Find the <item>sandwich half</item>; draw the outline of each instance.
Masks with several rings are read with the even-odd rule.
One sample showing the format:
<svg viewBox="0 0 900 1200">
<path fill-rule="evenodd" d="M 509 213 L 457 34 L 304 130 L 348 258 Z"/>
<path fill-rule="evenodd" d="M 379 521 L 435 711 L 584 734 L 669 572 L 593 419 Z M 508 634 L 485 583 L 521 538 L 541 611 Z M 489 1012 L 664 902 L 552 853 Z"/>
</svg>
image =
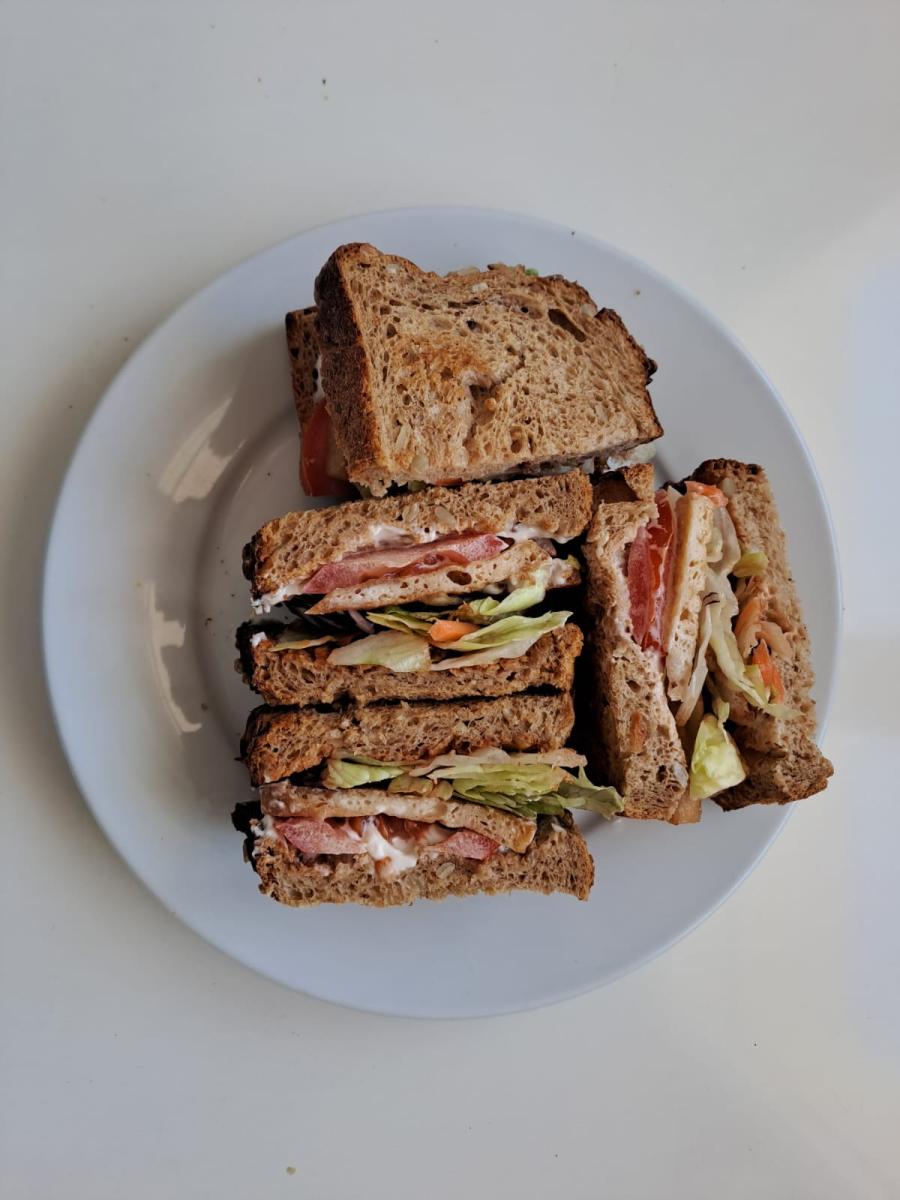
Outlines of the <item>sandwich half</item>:
<svg viewBox="0 0 900 1200">
<path fill-rule="evenodd" d="M 546 893 L 560 890 L 585 899 L 593 880 L 593 862 L 568 810 L 580 807 L 612 817 L 622 806 L 615 789 L 594 786 L 584 773 L 585 758 L 563 747 L 574 721 L 570 696 L 560 694 L 459 702 L 359 706 L 340 711 L 258 708 L 250 717 L 241 750 L 259 798 L 257 804 L 238 806 L 234 822 L 246 836 L 246 855 L 260 878 L 260 890 L 286 905 L 350 902 L 381 906 L 408 903 L 416 899 L 524 889 Z"/>
<path fill-rule="evenodd" d="M 786 557 L 785 540 L 768 480 L 762 467 L 722 459 L 707 461 L 684 483 L 655 490 L 650 467 L 635 467 L 600 482 L 596 489 L 597 509 L 586 539 L 588 634 L 593 670 L 594 729 L 592 763 L 622 791 L 625 816 L 657 818 L 678 823 L 699 820 L 702 799 L 711 797 L 725 810 L 757 803 L 787 803 L 823 790 L 833 770 L 816 745 L 809 640 Z"/>
<path fill-rule="evenodd" d="M 325 456 L 330 437 L 351 481 L 380 496 L 394 486 L 527 474 L 620 455 L 662 434 L 647 388 L 655 366 L 612 310 L 599 309 L 584 288 L 559 276 L 541 277 L 521 267 L 494 266 L 485 271 L 460 271 L 442 277 L 365 243 L 339 246 L 317 276 L 315 332 L 320 340 L 322 397 L 311 407 L 303 399 L 308 479 L 315 485 L 328 477 L 328 469 L 312 465 L 316 453 Z"/>
<path fill-rule="evenodd" d="M 449 699 L 466 696 L 499 696 L 529 689 L 569 690 L 582 636 L 554 591 L 580 582 L 580 565 L 563 547 L 585 529 L 591 516 L 591 485 L 582 472 L 536 479 L 441 488 L 290 514 L 264 525 L 245 549 L 244 566 L 258 614 L 294 610 L 291 623 L 269 619 L 245 624 L 238 632 L 239 666 L 249 684 L 270 704 L 366 703 L 382 699 Z"/>
</svg>

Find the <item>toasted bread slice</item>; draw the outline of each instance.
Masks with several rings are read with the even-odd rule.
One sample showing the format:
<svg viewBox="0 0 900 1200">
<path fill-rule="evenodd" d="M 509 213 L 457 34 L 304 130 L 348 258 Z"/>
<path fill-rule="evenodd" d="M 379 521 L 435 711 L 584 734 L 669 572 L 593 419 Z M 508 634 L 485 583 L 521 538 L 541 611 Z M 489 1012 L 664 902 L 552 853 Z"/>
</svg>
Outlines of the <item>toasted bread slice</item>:
<svg viewBox="0 0 900 1200">
<path fill-rule="evenodd" d="M 562 892 L 586 900 L 594 879 L 594 865 L 586 845 L 570 815 L 557 818 L 539 817 L 536 833 L 524 853 L 498 852 L 485 861 L 421 857 L 416 866 L 390 879 L 379 878 L 371 859 L 366 854 L 305 865 L 295 850 L 276 833 L 263 834 L 261 821 L 249 821 L 245 854 L 259 877 L 261 892 L 284 904 L 300 907 L 322 903 L 356 903 L 379 907 L 408 904 L 418 899 L 440 900 L 452 895 L 497 894 L 521 889 L 543 893 Z"/>
<path fill-rule="evenodd" d="M 290 312 L 285 316 L 286 336 L 290 359 L 293 394 L 299 425 L 303 426 L 311 415 L 317 399 L 322 393 L 319 372 L 320 345 L 316 324 L 316 310 L 314 305 L 304 309 Z"/>
<path fill-rule="evenodd" d="M 626 554 L 639 529 L 657 514 L 653 497 L 643 500 L 600 502 L 586 538 L 584 549 L 587 576 L 588 644 L 594 678 L 589 701 L 594 728 L 587 754 L 598 777 L 611 780 L 625 799 L 625 817 L 672 820 L 687 792 L 688 768 L 678 732 L 668 704 L 659 657 L 635 644 L 631 629 L 630 602 L 626 577 Z"/>
<path fill-rule="evenodd" d="M 446 535 L 461 533 L 528 534 L 528 538 L 494 559 L 464 564 L 465 570 L 435 571 L 420 586 L 416 575 L 390 580 L 374 580 L 361 589 L 340 589 L 347 593 L 316 611 L 334 611 L 342 608 L 377 607 L 403 600 L 420 600 L 430 594 L 464 594 L 525 572 L 543 553 L 529 538 L 540 537 L 565 542 L 579 535 L 590 521 L 592 492 L 589 480 L 582 472 L 503 483 L 468 484 L 455 489 L 443 488 L 287 514 L 265 524 L 244 549 L 244 573 L 250 582 L 253 601 L 262 609 L 298 593 L 301 584 L 322 566 L 386 542 L 425 543 Z"/>
<path fill-rule="evenodd" d="M 321 270 L 315 285 L 326 401 L 350 478 L 380 496 L 393 484 L 493 477 L 622 453 L 663 433 L 646 388 L 656 367 L 610 309 L 599 310 L 585 289 L 558 276 L 537 277 L 520 268 L 500 267 L 443 277 L 422 270 L 407 260 L 359 243 L 339 247 Z"/>
<path fill-rule="evenodd" d="M 549 695 L 525 693 L 500 698 L 439 703 L 406 703 L 354 706 L 341 711 L 261 707 L 251 712 L 240 748 L 254 786 L 274 782 L 315 767 L 329 756 L 344 752 L 386 762 L 403 764 L 425 762 L 451 750 L 463 754 L 487 747 L 496 747 L 511 751 L 545 751 L 563 748 L 575 720 L 571 697 L 563 692 Z"/>
<path fill-rule="evenodd" d="M 743 548 L 763 550 L 767 558 L 765 603 L 785 633 L 792 652 L 790 659 L 775 657 L 785 688 L 785 704 L 800 714 L 793 719 L 778 719 L 752 708 L 730 695 L 733 734 L 748 770 L 747 780 L 713 798 L 724 809 L 736 809 L 752 803 L 786 803 L 817 793 L 825 787 L 834 769 L 814 743 L 816 724 L 815 705 L 810 692 L 814 677 L 811 665 L 809 638 L 788 564 L 785 539 L 767 476 L 761 466 L 722 459 L 704 461 L 691 478 L 720 488 L 728 497 L 728 510 Z"/>
<path fill-rule="evenodd" d="M 273 636 L 257 631 L 250 622 L 240 628 L 238 638 L 243 674 L 250 687 L 270 705 L 306 705 L 344 703 L 366 704 L 389 700 L 448 700 L 469 697 L 497 697 L 536 688 L 550 688 L 566 692 L 571 690 L 576 659 L 582 648 L 583 637 L 579 628 L 571 623 L 546 634 L 521 657 L 439 671 L 397 672 L 381 666 L 339 666 L 317 659 L 315 649 L 279 650 Z"/>
</svg>

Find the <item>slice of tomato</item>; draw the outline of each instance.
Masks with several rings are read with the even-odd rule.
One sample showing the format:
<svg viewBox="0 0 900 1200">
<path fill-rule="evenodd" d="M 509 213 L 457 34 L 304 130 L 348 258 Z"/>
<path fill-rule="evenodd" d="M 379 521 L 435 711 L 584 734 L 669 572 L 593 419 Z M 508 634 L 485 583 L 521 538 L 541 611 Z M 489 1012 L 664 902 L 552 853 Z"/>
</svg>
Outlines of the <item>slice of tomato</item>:
<svg viewBox="0 0 900 1200">
<path fill-rule="evenodd" d="M 489 859 L 498 850 L 498 842 L 480 833 L 466 829 L 459 829 L 448 838 L 432 847 L 432 852 L 437 854 L 483 861 Z"/>
<path fill-rule="evenodd" d="M 635 642 L 642 647 L 649 631 L 653 613 L 653 600 L 652 569 L 650 557 L 650 545 L 647 527 L 642 527 L 638 532 L 629 550 L 627 564 L 627 577 L 631 614 L 632 632 Z"/>
<path fill-rule="evenodd" d="M 507 542 L 494 534 L 470 534 L 466 535 L 450 535 L 430 543 L 356 552 L 334 563 L 326 564 L 306 580 L 301 589 L 302 594 L 326 594 L 341 587 L 354 587 L 369 580 L 408 574 L 433 572 L 444 566 L 482 560 L 494 557 L 507 549 Z"/>
<path fill-rule="evenodd" d="M 302 429 L 301 444 L 301 482 L 304 492 L 310 496 L 346 497 L 355 495 L 354 490 L 347 480 L 337 478 L 328 472 L 329 451 L 333 443 L 333 435 L 331 423 L 324 399 L 319 399 Z"/>
<path fill-rule="evenodd" d="M 657 516 L 639 531 L 629 551 L 627 568 L 633 635 L 636 642 L 645 649 L 652 645 L 660 648 L 662 639 L 662 624 L 665 612 L 670 573 L 667 568 L 675 524 L 672 508 L 664 491 L 659 491 L 656 496 Z"/>
<path fill-rule="evenodd" d="M 342 828 L 326 820 L 301 817 L 297 817 L 276 822 L 276 829 L 292 845 L 302 853 L 310 855 L 329 854 L 360 854 L 365 852 L 365 846 L 357 839 L 353 838 Z"/>
</svg>

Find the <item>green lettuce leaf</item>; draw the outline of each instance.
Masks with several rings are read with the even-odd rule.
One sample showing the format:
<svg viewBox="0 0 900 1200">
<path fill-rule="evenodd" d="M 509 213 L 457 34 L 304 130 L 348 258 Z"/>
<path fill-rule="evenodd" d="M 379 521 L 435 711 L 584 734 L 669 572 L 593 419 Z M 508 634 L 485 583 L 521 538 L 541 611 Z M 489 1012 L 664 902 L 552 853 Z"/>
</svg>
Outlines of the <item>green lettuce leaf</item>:
<svg viewBox="0 0 900 1200">
<path fill-rule="evenodd" d="M 427 637 L 429 629 L 433 623 L 447 613 L 436 610 L 432 611 L 414 611 L 392 606 L 380 611 L 367 612 L 366 617 L 374 624 L 382 626 L 392 630 L 420 635 Z"/>
<path fill-rule="evenodd" d="M 536 642 L 548 632 L 565 624 L 572 613 L 560 611 L 533 618 L 518 616 L 505 617 L 442 647 L 453 656 L 432 665 L 432 670 L 444 670 L 522 656 Z"/>
<path fill-rule="evenodd" d="M 527 586 L 516 588 L 500 601 L 490 597 L 462 604 L 453 614 L 453 618 L 479 624 L 492 622 L 504 617 L 521 612 L 543 602 L 546 594 L 546 587 L 541 583 L 534 583 Z"/>
<path fill-rule="evenodd" d="M 728 712 L 728 705 L 716 701 L 716 715 L 706 714 L 699 725 L 692 753 L 690 768 L 690 795 L 696 799 L 706 799 L 740 783 L 746 778 L 746 772 L 736 745 L 724 725 Z"/>
<path fill-rule="evenodd" d="M 388 792 L 421 794 L 443 799 L 454 798 L 498 808 L 528 818 L 544 815 L 561 815 L 566 809 L 581 808 L 610 818 L 623 809 L 623 801 L 614 788 L 594 786 L 584 773 L 582 757 L 566 750 L 546 754 L 509 754 L 497 749 L 470 755 L 449 754 L 417 767 L 379 762 L 360 756 L 335 757 L 328 760 L 321 782 L 325 787 L 348 788 L 389 781 Z M 559 763 L 578 763 L 577 775 Z"/>
<path fill-rule="evenodd" d="M 271 649 L 276 652 L 305 649 L 332 642 L 336 640 L 335 635 L 304 635 L 298 630 L 289 628 L 278 635 Z"/>
<path fill-rule="evenodd" d="M 732 569 L 731 574 L 738 578 L 744 578 L 764 574 L 768 567 L 768 557 L 763 551 L 755 550 L 747 550 L 742 552 L 741 556 Z"/>
<path fill-rule="evenodd" d="M 337 665 L 373 665 L 384 666 L 397 673 L 430 670 L 431 658 L 427 642 L 416 634 L 391 630 L 383 633 L 370 635 L 336 648 L 328 656 L 328 662 Z"/>
<path fill-rule="evenodd" d="M 624 801 L 616 789 L 610 786 L 597 786 L 590 782 L 583 767 L 579 767 L 577 776 L 573 781 L 570 777 L 563 782 L 558 791 L 568 807 L 580 808 L 597 813 L 609 819 L 624 810 Z"/>
<path fill-rule="evenodd" d="M 401 765 L 381 763 L 361 756 L 351 756 L 346 758 L 334 757 L 328 758 L 321 782 L 325 787 L 347 789 L 390 780 L 404 773 L 405 768 Z"/>
<path fill-rule="evenodd" d="M 614 788 L 598 788 L 589 781 L 582 766 L 576 776 L 556 764 L 537 761 L 524 762 L 515 756 L 508 756 L 506 761 L 480 762 L 474 757 L 467 760 L 459 755 L 460 761 L 428 771 L 428 778 L 450 780 L 455 795 L 462 799 L 504 809 L 522 816 L 558 815 L 568 808 L 582 808 L 609 817 L 622 810 L 624 803 Z"/>
</svg>

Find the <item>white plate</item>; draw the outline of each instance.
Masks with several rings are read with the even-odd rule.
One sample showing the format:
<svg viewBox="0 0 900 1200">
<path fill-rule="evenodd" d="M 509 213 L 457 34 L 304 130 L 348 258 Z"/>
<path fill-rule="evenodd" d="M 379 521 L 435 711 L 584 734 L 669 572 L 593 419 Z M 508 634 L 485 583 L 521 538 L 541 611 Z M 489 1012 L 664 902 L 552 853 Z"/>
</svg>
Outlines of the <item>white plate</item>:
<svg viewBox="0 0 900 1200">
<path fill-rule="evenodd" d="M 730 456 L 765 463 L 775 488 L 813 641 L 821 713 L 827 708 L 834 672 L 840 609 L 836 554 L 826 505 L 810 457 L 795 426 L 767 379 L 716 321 L 656 272 L 609 246 L 554 224 L 491 211 L 435 208 L 381 213 L 339 222 L 279 244 L 231 270 L 180 308 L 135 353 L 109 389 L 81 440 L 60 497 L 48 549 L 43 610 L 46 669 L 60 734 L 81 789 L 113 844 L 166 907 L 215 945 L 254 969 L 315 996 L 383 1013 L 430 1016 L 483 1015 L 543 1005 L 608 982 L 660 953 L 710 913 L 753 868 L 787 818 L 782 809 L 761 808 L 725 815 L 709 802 L 699 826 L 674 828 L 654 823 L 596 821 L 585 828 L 598 870 L 590 902 L 526 894 L 419 904 L 395 911 L 346 907 L 288 910 L 259 895 L 228 817 L 236 801 L 250 796 L 244 769 L 233 758 L 252 698 L 232 669 L 234 628 L 248 613 L 247 586 L 241 575 L 241 546 L 263 521 L 304 503 L 297 479 L 298 448 L 283 333 L 283 313 L 311 302 L 314 276 L 334 246 L 363 239 L 438 271 L 495 261 L 518 262 L 581 280 L 601 305 L 614 307 L 660 366 L 652 394 L 666 433 L 657 457 L 663 476 L 679 479 L 706 456 Z"/>
</svg>

